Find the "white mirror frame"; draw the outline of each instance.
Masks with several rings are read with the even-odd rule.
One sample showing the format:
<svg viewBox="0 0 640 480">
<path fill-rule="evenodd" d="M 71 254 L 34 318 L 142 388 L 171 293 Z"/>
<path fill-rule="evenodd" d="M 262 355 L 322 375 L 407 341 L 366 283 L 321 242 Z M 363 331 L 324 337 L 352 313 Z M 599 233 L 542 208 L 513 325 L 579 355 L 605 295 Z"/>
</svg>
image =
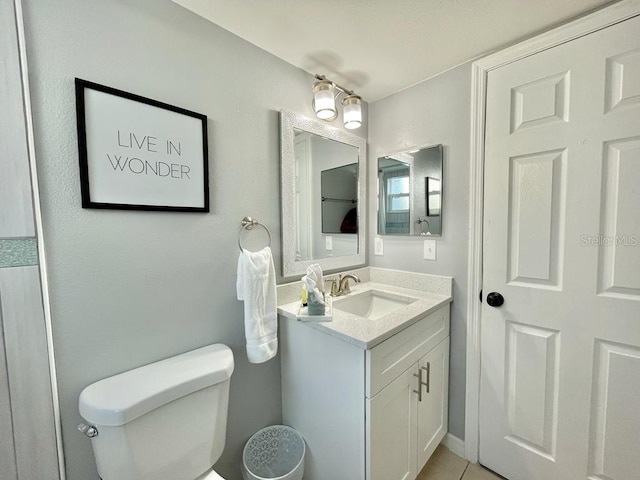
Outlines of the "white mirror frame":
<svg viewBox="0 0 640 480">
<path fill-rule="evenodd" d="M 319 264 L 324 271 L 332 271 L 364 265 L 366 260 L 366 234 L 367 230 L 366 213 L 367 145 L 365 139 L 327 124 L 305 117 L 299 114 L 282 110 L 280 114 L 281 140 L 281 211 L 282 233 L 282 271 L 283 277 L 290 277 L 305 274 L 308 266 L 315 263 Z M 295 256 L 296 229 L 295 220 L 295 158 L 294 143 L 295 133 L 293 129 L 297 129 L 353 146 L 358 149 L 358 225 L 357 254 L 301 261 L 296 261 Z"/>
</svg>

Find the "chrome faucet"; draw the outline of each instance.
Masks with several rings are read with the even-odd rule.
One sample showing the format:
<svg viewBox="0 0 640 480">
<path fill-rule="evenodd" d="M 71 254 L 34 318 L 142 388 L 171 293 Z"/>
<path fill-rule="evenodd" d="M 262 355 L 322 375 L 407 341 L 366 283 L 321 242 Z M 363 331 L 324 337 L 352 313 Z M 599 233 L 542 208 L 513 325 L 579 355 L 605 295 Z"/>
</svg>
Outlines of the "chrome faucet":
<svg viewBox="0 0 640 480">
<path fill-rule="evenodd" d="M 354 274 L 347 274 L 340 277 L 338 287 L 338 295 L 345 295 L 351 293 L 349 282 L 350 279 L 356 283 L 360 283 L 360 280 L 358 276 Z"/>
</svg>

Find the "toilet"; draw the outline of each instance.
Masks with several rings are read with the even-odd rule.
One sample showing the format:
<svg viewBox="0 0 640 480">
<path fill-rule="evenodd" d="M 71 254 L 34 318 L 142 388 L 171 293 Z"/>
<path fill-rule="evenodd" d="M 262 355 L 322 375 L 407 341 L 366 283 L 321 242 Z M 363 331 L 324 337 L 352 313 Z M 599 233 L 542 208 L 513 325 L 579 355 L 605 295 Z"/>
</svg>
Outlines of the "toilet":
<svg viewBox="0 0 640 480">
<path fill-rule="evenodd" d="M 90 437 L 99 475 L 102 480 L 225 480 L 211 468 L 222 454 L 225 444 L 230 377 L 234 368 L 233 354 L 227 345 L 214 344 L 101 380 L 85 388 L 79 397 L 79 412 L 90 425 L 81 429 Z"/>
</svg>

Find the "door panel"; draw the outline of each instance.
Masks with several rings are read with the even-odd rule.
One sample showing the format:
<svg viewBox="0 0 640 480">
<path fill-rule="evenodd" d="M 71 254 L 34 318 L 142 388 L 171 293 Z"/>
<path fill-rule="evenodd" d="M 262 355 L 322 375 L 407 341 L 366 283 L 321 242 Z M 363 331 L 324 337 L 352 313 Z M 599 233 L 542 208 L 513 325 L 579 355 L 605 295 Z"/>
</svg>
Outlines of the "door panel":
<svg viewBox="0 0 640 480">
<path fill-rule="evenodd" d="M 620 479 L 629 479 L 636 478 L 640 469 L 640 422 L 637 414 L 638 404 L 628 400 L 634 398 L 640 398 L 640 349 L 599 341 L 596 347 L 597 356 L 594 375 L 595 390 L 592 405 L 592 413 L 589 478 L 593 480 Z M 630 395 L 626 390 L 631 390 Z"/>
<path fill-rule="evenodd" d="M 558 388 L 557 382 L 559 361 L 559 332 L 552 330 L 529 326 L 507 321 L 506 354 L 505 404 L 508 418 L 508 435 L 506 439 L 524 448 L 529 449 L 542 456 L 553 459 L 555 455 Z"/>
<path fill-rule="evenodd" d="M 510 158 L 509 166 L 510 170 L 509 187 L 510 191 L 509 206 L 509 221 L 510 227 L 509 236 L 508 277 L 511 284 L 515 283 L 525 286 L 560 289 L 561 273 L 559 266 L 562 250 L 560 234 L 562 230 L 561 215 L 564 211 L 563 200 L 563 167 L 566 162 L 566 150 L 562 149 Z"/>
<path fill-rule="evenodd" d="M 512 88 L 511 109 L 511 134 L 521 129 L 559 122 L 568 122 L 569 102 L 569 72 L 562 72 Z"/>
<path fill-rule="evenodd" d="M 640 347 L 640 158 L 640 17 L 635 18 L 491 71 L 488 76 L 486 131 L 483 290 L 500 292 L 506 300 L 499 309 L 482 304 L 482 356 L 480 402 L 480 462 L 511 480 L 606 480 L 629 480 L 637 476 L 640 446 L 640 392 L 637 376 Z"/>
<path fill-rule="evenodd" d="M 611 57 L 607 59 L 606 84 L 606 112 L 622 109 L 629 107 L 636 107 L 640 106 L 640 85 L 637 78 L 640 77 L 640 48 L 636 48 Z"/>
<path fill-rule="evenodd" d="M 640 233 L 640 216 L 637 211 L 640 200 L 640 137 L 609 142 L 605 145 L 603 164 L 601 232 L 604 238 L 611 239 L 609 248 L 601 250 L 598 277 L 599 283 L 598 294 L 615 297 L 619 296 L 640 300 L 640 257 L 637 253 L 640 234 L 634 238 L 629 232 Z"/>
</svg>

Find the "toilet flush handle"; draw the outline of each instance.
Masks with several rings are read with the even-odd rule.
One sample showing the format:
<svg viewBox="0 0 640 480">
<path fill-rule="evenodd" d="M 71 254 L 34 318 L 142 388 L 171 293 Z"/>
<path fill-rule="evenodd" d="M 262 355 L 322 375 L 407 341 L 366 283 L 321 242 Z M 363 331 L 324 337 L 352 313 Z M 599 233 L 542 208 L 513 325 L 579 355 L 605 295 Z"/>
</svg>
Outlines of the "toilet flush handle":
<svg viewBox="0 0 640 480">
<path fill-rule="evenodd" d="M 98 431 L 96 427 L 91 425 L 87 425 L 83 423 L 82 423 L 77 426 L 77 427 L 80 432 L 85 434 L 87 437 L 92 438 L 97 436 L 98 435 Z"/>
</svg>

